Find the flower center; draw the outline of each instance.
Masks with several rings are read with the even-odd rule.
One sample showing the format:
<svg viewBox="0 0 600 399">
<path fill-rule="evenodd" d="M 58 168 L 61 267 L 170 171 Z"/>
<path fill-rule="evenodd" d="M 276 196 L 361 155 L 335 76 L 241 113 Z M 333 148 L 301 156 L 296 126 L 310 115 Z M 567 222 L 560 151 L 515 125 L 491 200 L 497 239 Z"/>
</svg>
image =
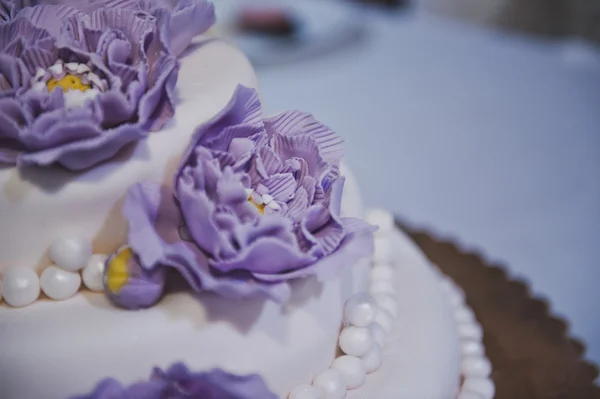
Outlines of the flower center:
<svg viewBox="0 0 600 399">
<path fill-rule="evenodd" d="M 46 84 L 49 91 L 51 91 L 58 87 L 62 88 L 63 91 L 79 90 L 84 92 L 91 88 L 91 85 L 82 83 L 81 77 L 73 75 L 67 74 L 63 78 L 59 79 L 50 78 Z"/>
<path fill-rule="evenodd" d="M 256 207 L 260 215 L 264 215 L 266 210 L 268 209 L 269 213 L 281 211 L 280 205 L 276 202 L 272 196 L 268 194 L 259 194 L 258 192 L 251 189 L 246 189 L 246 194 L 249 202 Z"/>
<path fill-rule="evenodd" d="M 131 248 L 125 247 L 118 251 L 116 255 L 108 262 L 106 273 L 106 286 L 110 292 L 117 293 L 128 282 L 129 278 L 128 268 L 127 266 L 133 255 Z"/>
<path fill-rule="evenodd" d="M 248 200 L 250 203 L 256 207 L 259 213 L 259 214 L 264 215 L 265 209 L 265 204 L 263 203 L 261 204 L 255 203 L 251 196 Z"/>
</svg>

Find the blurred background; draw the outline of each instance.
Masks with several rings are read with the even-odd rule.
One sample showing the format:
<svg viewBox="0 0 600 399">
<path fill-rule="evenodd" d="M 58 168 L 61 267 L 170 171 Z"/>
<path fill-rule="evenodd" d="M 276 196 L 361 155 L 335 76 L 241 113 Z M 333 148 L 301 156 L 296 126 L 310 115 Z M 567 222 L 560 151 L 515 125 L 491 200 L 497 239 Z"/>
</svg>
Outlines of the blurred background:
<svg viewBox="0 0 600 399">
<path fill-rule="evenodd" d="M 535 294 L 550 300 L 554 312 L 568 320 L 571 334 L 587 343 L 588 359 L 600 364 L 600 144 L 600 0 L 391 0 L 354 2 L 339 0 L 250 1 L 217 0 L 220 32 L 241 47 L 255 65 L 267 114 L 291 108 L 309 110 L 347 139 L 347 160 L 358 177 L 367 204 L 386 206 L 410 225 L 426 228 L 434 234 L 454 239 L 467 249 L 479 251 L 488 261 L 506 266 L 513 277 L 526 280 Z"/>
</svg>

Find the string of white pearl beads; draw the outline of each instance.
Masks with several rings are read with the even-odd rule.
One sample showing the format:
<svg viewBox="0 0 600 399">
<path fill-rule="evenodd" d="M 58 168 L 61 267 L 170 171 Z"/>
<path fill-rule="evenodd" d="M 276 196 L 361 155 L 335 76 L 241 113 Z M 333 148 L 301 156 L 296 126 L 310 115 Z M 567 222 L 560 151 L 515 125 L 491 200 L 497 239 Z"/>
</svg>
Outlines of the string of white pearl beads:
<svg viewBox="0 0 600 399">
<path fill-rule="evenodd" d="M 373 262 L 380 264 L 390 264 L 393 262 L 394 252 L 393 244 L 389 236 L 389 233 L 382 233 L 380 234 L 376 234 L 374 238 L 374 243 Z"/>
<path fill-rule="evenodd" d="M 85 266 L 92 254 L 92 247 L 89 241 L 81 237 L 70 236 L 65 236 L 54 240 L 50 247 L 49 253 L 50 257 L 54 264 L 64 270 L 72 272 L 77 272 Z"/>
<path fill-rule="evenodd" d="M 82 279 L 84 284 L 90 291 L 95 292 L 102 292 L 104 289 L 104 284 L 103 280 L 104 276 L 104 272 L 108 256 L 104 254 L 93 254 L 88 260 L 85 266 L 81 272 Z"/>
<path fill-rule="evenodd" d="M 365 370 L 367 374 L 371 373 L 377 370 L 381 366 L 382 362 L 382 358 L 381 349 L 379 345 L 375 344 L 368 353 L 361 357 Z"/>
<path fill-rule="evenodd" d="M 374 340 L 370 329 L 367 327 L 345 326 L 339 336 L 339 347 L 345 354 L 358 357 L 362 356 L 368 353 L 371 348 L 374 344 Z"/>
<path fill-rule="evenodd" d="M 378 305 L 376 300 L 370 295 L 366 293 L 359 293 L 350 297 L 345 303 L 343 312 L 344 322 L 357 327 L 367 327 L 375 320 L 378 310 Z"/>
<path fill-rule="evenodd" d="M 9 305 L 15 307 L 21 307 L 26 306 L 36 301 L 40 294 L 40 281 L 36 272 L 33 268 L 15 267 L 5 271 L 3 279 L 2 278 L 1 289 L 5 302 Z"/>
<path fill-rule="evenodd" d="M 315 377 L 313 381 L 313 385 L 322 389 L 325 393 L 325 398 L 330 399 L 341 399 L 345 398 L 347 392 L 346 383 L 342 374 L 337 370 L 330 368 L 320 373 Z"/>
<path fill-rule="evenodd" d="M 342 375 L 346 383 L 346 389 L 351 390 L 357 388 L 365 383 L 366 373 L 365 367 L 360 358 L 354 356 L 344 355 L 336 358 L 332 364 L 331 368 L 339 371 Z"/>
<path fill-rule="evenodd" d="M 301 385 L 295 389 L 288 395 L 288 399 L 326 399 L 326 395 L 325 391 L 321 388 L 317 386 L 311 385 Z"/>
<path fill-rule="evenodd" d="M 56 300 L 64 300 L 69 298 L 76 294 L 81 285 L 81 276 L 76 272 L 70 272 L 53 265 L 44 269 L 40 277 L 40 285 L 43 292 L 50 298 Z"/>
</svg>

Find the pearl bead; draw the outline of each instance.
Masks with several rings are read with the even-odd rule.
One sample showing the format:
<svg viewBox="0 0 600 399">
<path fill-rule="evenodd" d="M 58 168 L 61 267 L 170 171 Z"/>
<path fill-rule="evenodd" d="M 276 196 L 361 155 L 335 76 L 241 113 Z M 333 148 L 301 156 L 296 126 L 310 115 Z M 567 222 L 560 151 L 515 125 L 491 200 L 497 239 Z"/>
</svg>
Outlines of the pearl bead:
<svg viewBox="0 0 600 399">
<path fill-rule="evenodd" d="M 471 391 L 477 393 L 481 395 L 483 399 L 493 399 L 495 392 L 495 385 L 490 379 L 486 378 L 471 377 L 467 377 L 464 381 L 462 387 L 463 391 Z"/>
<path fill-rule="evenodd" d="M 376 235 L 374 239 L 374 248 L 373 259 L 375 263 L 380 263 L 389 264 L 393 262 L 394 253 L 394 249 L 390 239 L 386 236 L 380 236 Z"/>
<path fill-rule="evenodd" d="M 88 260 L 86 265 L 81 273 L 84 285 L 90 290 L 94 292 L 101 292 L 104 290 L 103 279 L 105 267 L 108 256 L 103 254 L 93 254 Z"/>
<path fill-rule="evenodd" d="M 371 373 L 379 369 L 382 363 L 381 349 L 376 343 L 367 354 L 361 357 L 366 373 Z"/>
<path fill-rule="evenodd" d="M 382 280 L 385 281 L 393 281 L 395 277 L 395 273 L 393 268 L 389 265 L 385 264 L 376 264 L 371 270 L 371 280 L 373 282 Z"/>
<path fill-rule="evenodd" d="M 490 362 L 487 358 L 479 356 L 470 356 L 463 358 L 461 370 L 463 374 L 468 377 L 489 377 L 492 370 L 492 366 Z"/>
<path fill-rule="evenodd" d="M 474 321 L 475 321 L 475 316 L 473 312 L 470 308 L 466 307 L 462 307 L 462 308 L 456 310 L 455 315 L 455 319 L 457 323 L 470 323 Z"/>
<path fill-rule="evenodd" d="M 484 348 L 481 342 L 477 341 L 466 340 L 466 341 L 461 342 L 461 347 L 462 355 L 466 357 L 467 356 L 482 356 L 484 353 Z"/>
<path fill-rule="evenodd" d="M 22 268 L 13 268 L 8 270 L 4 273 L 4 277 L 2 281 L 2 288 L 1 288 L 5 301 L 10 305 L 16 307 L 20 307 L 28 305 L 36 301 L 40 293 L 40 282 L 37 273 L 31 268 Z"/>
<path fill-rule="evenodd" d="M 380 309 L 383 309 L 390 313 L 392 317 L 398 317 L 398 304 L 396 299 L 392 295 L 381 293 L 374 295 L 374 297 L 378 304 Z"/>
<path fill-rule="evenodd" d="M 367 327 L 363 327 L 347 326 L 341 331 L 339 339 L 339 344 L 340 348 L 345 354 L 359 357 L 365 355 L 371 348 L 375 344 L 370 329 Z"/>
<path fill-rule="evenodd" d="M 371 330 L 372 337 L 373 335 L 374 342 L 382 348 L 384 347 L 385 341 L 386 333 L 379 323 L 374 322 L 369 325 L 369 329 Z"/>
<path fill-rule="evenodd" d="M 448 297 L 448 300 L 452 308 L 457 309 L 464 307 L 464 303 L 465 299 L 464 295 L 461 291 L 455 290 L 450 291 L 452 292 L 447 293 Z"/>
<path fill-rule="evenodd" d="M 344 308 L 344 321 L 352 325 L 359 327 L 365 327 L 375 320 L 378 309 L 377 301 L 370 295 L 366 293 L 358 293 L 349 298 L 346 302 Z"/>
<path fill-rule="evenodd" d="M 483 335 L 483 331 L 481 326 L 476 322 L 471 323 L 460 324 L 458 327 L 458 334 L 461 339 L 466 340 L 472 340 L 481 341 Z"/>
<path fill-rule="evenodd" d="M 379 324 L 386 333 L 387 334 L 388 334 L 392 331 L 393 323 L 393 319 L 389 312 L 383 309 L 380 309 L 375 319 L 375 322 Z"/>
<path fill-rule="evenodd" d="M 360 386 L 364 383 L 366 376 L 366 371 L 360 358 L 352 356 L 345 355 L 335 359 L 331 367 L 331 368 L 339 371 L 342 375 L 346 383 L 346 386 L 348 390 L 354 389 Z"/>
<path fill-rule="evenodd" d="M 50 266 L 43 271 L 40 277 L 40 283 L 42 291 L 50 298 L 56 300 L 63 300 L 72 297 L 79 290 L 81 283 L 81 277 L 78 273 L 68 272 L 56 266 Z"/>
<path fill-rule="evenodd" d="M 369 291 L 372 295 L 383 294 L 395 294 L 396 290 L 394 286 L 393 281 L 388 281 L 378 280 L 380 281 L 375 281 L 371 283 L 369 287 Z"/>
<path fill-rule="evenodd" d="M 375 208 L 367 211 L 366 216 L 366 220 L 371 224 L 378 226 L 381 232 L 388 232 L 394 229 L 395 224 L 393 215 L 389 212 L 383 209 L 379 208 Z"/>
<path fill-rule="evenodd" d="M 68 271 L 74 272 L 78 271 L 86 265 L 86 263 L 92 254 L 92 250 L 90 242 L 80 237 L 62 237 L 53 242 L 50 248 L 50 257 L 55 264 L 61 268 Z"/>
<path fill-rule="evenodd" d="M 313 381 L 313 385 L 314 385 L 322 389 L 325 393 L 327 399 L 344 399 L 347 391 L 346 384 L 342 375 L 339 371 L 333 369 L 329 369 L 324 371 L 317 375 Z"/>
<path fill-rule="evenodd" d="M 478 393 L 477 393 L 470 391 L 462 391 L 457 397 L 457 399 L 484 399 L 484 397 Z"/>
<path fill-rule="evenodd" d="M 321 388 L 316 386 L 310 385 L 301 385 L 295 389 L 289 394 L 288 399 L 325 399 L 325 391 Z"/>
</svg>

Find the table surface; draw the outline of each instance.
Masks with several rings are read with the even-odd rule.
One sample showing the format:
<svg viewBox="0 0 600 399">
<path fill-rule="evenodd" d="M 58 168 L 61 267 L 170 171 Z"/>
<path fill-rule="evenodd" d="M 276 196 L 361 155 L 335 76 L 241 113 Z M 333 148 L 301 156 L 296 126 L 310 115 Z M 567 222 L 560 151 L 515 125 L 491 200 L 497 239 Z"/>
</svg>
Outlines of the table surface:
<svg viewBox="0 0 600 399">
<path fill-rule="evenodd" d="M 310 111 L 345 137 L 347 144 L 347 158 L 361 184 L 367 204 L 385 206 L 409 222 L 453 238 L 470 249 L 481 251 L 488 260 L 505 264 L 514 276 L 528 280 L 535 293 L 550 300 L 555 312 L 570 322 L 572 335 L 586 341 L 589 359 L 600 364 L 600 293 L 597 289 L 600 273 L 600 52 L 579 41 L 554 42 L 502 33 L 420 14 L 362 13 L 368 29 L 362 40 L 351 48 L 300 63 L 257 68 L 266 113 L 292 108 Z"/>
</svg>

